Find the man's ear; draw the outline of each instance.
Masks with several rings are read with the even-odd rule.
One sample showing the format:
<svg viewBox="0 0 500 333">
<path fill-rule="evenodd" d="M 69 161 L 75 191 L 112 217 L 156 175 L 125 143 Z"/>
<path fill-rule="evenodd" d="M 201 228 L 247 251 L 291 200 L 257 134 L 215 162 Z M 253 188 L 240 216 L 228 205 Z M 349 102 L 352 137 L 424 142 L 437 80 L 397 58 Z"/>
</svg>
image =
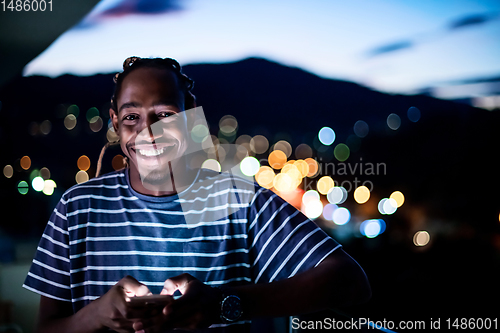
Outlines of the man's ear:
<svg viewBox="0 0 500 333">
<path fill-rule="evenodd" d="M 112 122 L 112 124 L 116 134 L 118 135 L 119 131 L 118 116 L 116 112 L 111 108 L 109 110 L 110 118 Z"/>
</svg>

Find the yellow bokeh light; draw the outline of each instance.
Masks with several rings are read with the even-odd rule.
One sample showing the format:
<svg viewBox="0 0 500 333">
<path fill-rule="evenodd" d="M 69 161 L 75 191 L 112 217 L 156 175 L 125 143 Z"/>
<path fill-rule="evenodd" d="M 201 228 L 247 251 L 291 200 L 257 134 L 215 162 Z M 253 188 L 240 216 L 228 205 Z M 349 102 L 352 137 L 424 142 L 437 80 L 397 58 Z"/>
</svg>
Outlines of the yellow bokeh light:
<svg viewBox="0 0 500 333">
<path fill-rule="evenodd" d="M 273 185 L 275 189 L 281 192 L 288 192 L 293 190 L 296 188 L 295 183 L 295 181 L 286 173 L 280 173 L 274 178 Z"/>
<path fill-rule="evenodd" d="M 125 166 L 125 161 L 123 156 L 119 154 L 118 154 L 114 156 L 112 160 L 112 166 L 114 170 L 119 170 L 124 168 Z"/>
<path fill-rule="evenodd" d="M 77 164 L 78 168 L 83 171 L 87 171 L 90 167 L 91 161 L 90 163 L 90 159 L 85 155 L 83 155 L 78 159 Z"/>
<path fill-rule="evenodd" d="M 294 162 L 294 164 L 297 168 L 301 174 L 302 178 L 306 176 L 309 172 L 309 164 L 303 160 L 298 160 Z"/>
<path fill-rule="evenodd" d="M 324 195 L 325 195 L 334 187 L 334 183 L 333 179 L 329 176 L 324 176 L 320 178 L 317 183 L 317 188 L 318 192 Z"/>
<path fill-rule="evenodd" d="M 22 169 L 27 170 L 31 167 L 31 159 L 27 156 L 23 156 L 20 161 L 20 165 Z"/>
<path fill-rule="evenodd" d="M 368 201 L 370 197 L 370 193 L 369 189 L 365 186 L 359 186 L 354 192 L 354 197 L 355 201 L 359 204 L 362 204 Z"/>
<path fill-rule="evenodd" d="M 268 161 L 271 167 L 275 169 L 281 169 L 287 161 L 287 157 L 285 153 L 280 150 L 274 150 L 269 154 Z"/>
<path fill-rule="evenodd" d="M 269 189 L 273 187 L 273 183 L 275 176 L 274 170 L 268 166 L 261 166 L 255 176 L 255 178 L 258 184 L 263 187 Z"/>
<path fill-rule="evenodd" d="M 404 195 L 399 191 L 395 191 L 390 195 L 390 199 L 394 199 L 397 204 L 397 206 L 398 208 L 402 206 L 405 200 Z"/>
<path fill-rule="evenodd" d="M 314 177 L 318 174 L 319 170 L 319 166 L 316 160 L 312 158 L 306 158 L 304 161 L 308 164 L 309 168 L 309 173 L 308 171 L 307 177 Z"/>
<path fill-rule="evenodd" d="M 430 236 L 428 232 L 426 231 L 419 231 L 414 234 L 413 241 L 414 245 L 419 246 L 424 246 L 428 244 L 430 240 Z"/>
</svg>

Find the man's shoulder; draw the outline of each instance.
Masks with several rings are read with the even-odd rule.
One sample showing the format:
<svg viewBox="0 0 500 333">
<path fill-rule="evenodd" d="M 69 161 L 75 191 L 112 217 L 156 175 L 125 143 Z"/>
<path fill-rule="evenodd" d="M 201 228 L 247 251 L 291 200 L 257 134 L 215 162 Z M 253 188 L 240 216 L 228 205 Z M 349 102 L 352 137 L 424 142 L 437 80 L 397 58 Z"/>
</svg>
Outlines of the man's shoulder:
<svg viewBox="0 0 500 333">
<path fill-rule="evenodd" d="M 107 173 L 91 179 L 85 182 L 77 184 L 68 189 L 63 195 L 63 198 L 67 198 L 72 197 L 79 195 L 86 194 L 98 193 L 104 190 L 116 190 L 122 188 L 128 189 L 128 184 L 126 178 L 125 169 Z"/>
</svg>

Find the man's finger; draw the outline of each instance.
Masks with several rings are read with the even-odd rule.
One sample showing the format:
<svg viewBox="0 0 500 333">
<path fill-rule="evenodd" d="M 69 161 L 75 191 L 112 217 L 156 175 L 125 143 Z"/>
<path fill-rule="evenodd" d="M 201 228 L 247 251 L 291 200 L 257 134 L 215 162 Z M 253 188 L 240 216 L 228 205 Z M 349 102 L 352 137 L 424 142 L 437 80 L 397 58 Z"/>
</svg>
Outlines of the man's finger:
<svg viewBox="0 0 500 333">
<path fill-rule="evenodd" d="M 151 293 L 147 286 L 141 283 L 131 276 L 127 276 L 123 278 L 116 284 L 122 287 L 124 289 L 127 296 L 143 296 L 147 295 Z"/>
<path fill-rule="evenodd" d="M 185 293 L 186 287 L 189 282 L 193 280 L 195 280 L 195 278 L 189 274 L 185 273 L 180 275 L 167 279 L 164 284 L 163 290 L 165 290 L 167 294 L 172 295 L 177 290 L 178 290 L 183 294 Z"/>
</svg>

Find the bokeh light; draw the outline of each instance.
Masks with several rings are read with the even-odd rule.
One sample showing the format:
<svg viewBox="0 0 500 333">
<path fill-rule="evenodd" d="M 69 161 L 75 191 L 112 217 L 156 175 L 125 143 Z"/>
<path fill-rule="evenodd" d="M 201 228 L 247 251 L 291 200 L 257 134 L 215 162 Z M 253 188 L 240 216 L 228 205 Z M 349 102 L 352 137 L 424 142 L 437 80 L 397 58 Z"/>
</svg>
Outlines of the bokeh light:
<svg viewBox="0 0 500 333">
<path fill-rule="evenodd" d="M 287 158 L 291 156 L 292 153 L 292 149 L 291 144 L 284 140 L 279 140 L 273 147 L 273 151 L 276 150 L 280 150 L 284 152 Z"/>
<path fill-rule="evenodd" d="M 49 134 L 52 128 L 52 125 L 50 121 L 49 120 L 45 120 L 40 124 L 39 129 L 39 130 L 42 134 L 47 135 Z"/>
<path fill-rule="evenodd" d="M 324 195 L 327 195 L 330 190 L 334 187 L 334 183 L 333 179 L 329 176 L 324 176 L 320 178 L 317 183 L 317 188 L 318 192 Z"/>
<path fill-rule="evenodd" d="M 44 180 L 42 177 L 38 176 L 33 179 L 31 184 L 33 189 L 38 192 L 42 191 L 44 187 Z"/>
<path fill-rule="evenodd" d="M 398 208 L 396 200 L 395 200 L 391 198 L 384 198 L 379 201 L 378 205 L 378 209 L 381 214 L 386 215 L 390 215 L 394 213 L 397 209 Z"/>
<path fill-rule="evenodd" d="M 77 122 L 77 118 L 72 114 L 68 114 L 64 119 L 64 127 L 65 125 L 66 129 L 71 130 L 76 127 Z"/>
<path fill-rule="evenodd" d="M 49 179 L 51 174 L 49 169 L 45 167 L 42 167 L 39 172 L 39 174 L 44 180 L 48 180 Z"/>
<path fill-rule="evenodd" d="M 307 174 L 307 177 L 314 178 L 319 172 L 319 166 L 316 160 L 312 158 L 306 158 L 304 161 L 308 164 L 309 170 Z"/>
<path fill-rule="evenodd" d="M 258 184 L 263 187 L 269 189 L 273 187 L 274 177 L 275 179 L 275 173 L 273 169 L 268 166 L 261 166 L 255 176 L 255 178 Z"/>
<path fill-rule="evenodd" d="M 218 172 L 221 172 L 221 166 L 220 164 L 217 160 L 213 159 L 206 159 L 202 164 L 201 168 L 208 169 Z"/>
<path fill-rule="evenodd" d="M 312 200 L 320 200 L 320 196 L 318 192 L 315 190 L 309 190 L 305 192 L 302 197 L 302 203 L 305 204 Z"/>
<path fill-rule="evenodd" d="M 342 162 L 348 159 L 350 155 L 350 150 L 348 146 L 342 143 L 336 146 L 334 150 L 334 154 L 335 158 L 341 162 Z"/>
<path fill-rule="evenodd" d="M 99 110 L 97 108 L 93 107 L 92 107 L 88 109 L 86 113 L 86 118 L 88 122 L 92 122 L 91 121 L 94 117 L 98 117 L 99 115 Z"/>
<path fill-rule="evenodd" d="M 52 179 L 48 179 L 44 181 L 44 185 L 42 191 L 45 195 L 51 195 L 54 193 L 54 189 L 57 187 L 55 181 L 52 180 Z"/>
<path fill-rule="evenodd" d="M 338 206 L 334 204 L 329 203 L 325 205 L 323 209 L 323 216 L 326 220 L 331 221 L 333 220 L 333 215 L 334 211 L 338 208 Z"/>
<path fill-rule="evenodd" d="M 77 165 L 79 169 L 83 171 L 87 171 L 90 167 L 91 163 L 89 158 L 85 155 L 81 155 L 77 161 Z"/>
<path fill-rule="evenodd" d="M 334 210 L 333 215 L 333 222 L 338 225 L 343 225 L 349 222 L 351 217 L 350 211 L 346 208 L 345 207 L 341 207 Z"/>
<path fill-rule="evenodd" d="M 293 162 L 293 163 L 297 168 L 297 169 L 300 173 L 302 178 L 306 177 L 309 172 L 309 164 L 303 160 L 300 159 Z"/>
<path fill-rule="evenodd" d="M 256 158 L 251 156 L 247 156 L 241 161 L 240 165 L 240 169 L 243 174 L 250 177 L 253 176 L 259 171 L 260 167 L 260 163 Z"/>
<path fill-rule="evenodd" d="M 75 119 L 79 116 L 79 108 L 78 106 L 73 104 L 74 105 L 70 105 L 67 109 L 67 115 L 72 115 L 76 118 Z"/>
<path fill-rule="evenodd" d="M 89 122 L 89 126 L 92 131 L 96 133 L 100 131 L 102 129 L 103 125 L 103 121 L 101 117 L 99 116 L 94 116 Z"/>
<path fill-rule="evenodd" d="M 305 159 L 310 158 L 313 156 L 313 152 L 312 148 L 308 145 L 304 143 L 302 143 L 297 146 L 295 150 L 295 157 L 298 159 Z"/>
<path fill-rule="evenodd" d="M 367 123 L 364 121 L 360 120 L 355 123 L 353 128 L 355 135 L 361 138 L 363 138 L 367 136 L 369 132 L 369 127 Z"/>
<path fill-rule="evenodd" d="M 394 199 L 396 203 L 398 208 L 402 206 L 405 200 L 405 198 L 402 192 L 398 191 L 396 191 L 392 193 L 389 198 L 392 199 Z"/>
<path fill-rule="evenodd" d="M 79 184 L 83 183 L 89 180 L 89 176 L 86 171 L 82 170 L 78 171 L 75 177 L 76 182 Z"/>
<path fill-rule="evenodd" d="M 269 146 L 269 142 L 265 136 L 261 135 L 255 135 L 250 141 L 250 148 L 254 153 L 258 154 L 262 154 L 264 153 L 268 150 Z"/>
<path fill-rule="evenodd" d="M 208 138 L 209 134 L 209 130 L 206 126 L 202 124 L 198 124 L 193 127 L 191 131 L 191 137 L 194 142 L 200 143 L 204 141 Z"/>
<path fill-rule="evenodd" d="M 395 113 L 391 113 L 387 118 L 387 124 L 390 129 L 395 130 L 399 129 L 400 125 L 401 125 L 401 121 L 400 117 L 396 114 Z"/>
<path fill-rule="evenodd" d="M 380 219 L 370 219 L 362 222 L 360 226 L 360 233 L 368 238 L 372 238 L 376 237 L 385 231 L 386 225 L 384 220 Z"/>
<path fill-rule="evenodd" d="M 12 166 L 10 165 L 5 165 L 3 169 L 3 173 L 6 178 L 11 178 L 13 176 L 14 170 Z"/>
<path fill-rule="evenodd" d="M 112 160 L 112 166 L 114 170 L 119 170 L 124 168 L 125 167 L 125 163 L 124 158 L 122 155 L 118 154 L 114 156 Z"/>
<path fill-rule="evenodd" d="M 321 128 L 318 134 L 318 137 L 320 141 L 323 145 L 330 145 L 335 141 L 336 135 L 333 129 L 329 127 L 324 127 L 322 128 Z"/>
<path fill-rule="evenodd" d="M 23 156 L 20 161 L 20 165 L 22 169 L 27 170 L 31 167 L 31 159 L 27 156 Z"/>
<path fill-rule="evenodd" d="M 347 190 L 343 187 L 333 187 L 327 195 L 327 199 L 330 203 L 335 204 L 340 204 L 344 203 L 347 199 L 348 195 Z"/>
<path fill-rule="evenodd" d="M 354 197 L 355 201 L 359 204 L 362 204 L 368 201 L 370 197 L 370 193 L 369 189 L 365 186 L 359 186 L 354 192 Z"/>
<path fill-rule="evenodd" d="M 311 219 L 315 219 L 319 217 L 323 212 L 323 206 L 322 202 L 318 199 L 312 199 L 307 201 L 307 203 L 305 203 L 304 202 L 302 212 L 303 210 L 304 215 Z"/>
<path fill-rule="evenodd" d="M 18 187 L 18 192 L 23 195 L 27 194 L 29 189 L 29 186 L 27 182 L 25 181 L 20 181 L 18 184 L 17 189 Z"/>
<path fill-rule="evenodd" d="M 106 137 L 109 143 L 110 142 L 114 142 L 118 141 L 119 137 L 116 133 L 113 127 L 111 127 L 113 126 L 109 127 L 106 133 Z"/>
<path fill-rule="evenodd" d="M 275 176 L 273 181 L 273 185 L 275 189 L 281 192 L 289 192 L 295 189 L 296 188 L 295 183 L 295 181 L 288 174 L 284 173 L 280 173 Z"/>
<path fill-rule="evenodd" d="M 408 109 L 407 114 L 408 119 L 413 122 L 417 122 L 420 120 L 421 114 L 420 110 L 417 108 L 412 106 Z"/>
<path fill-rule="evenodd" d="M 271 167 L 275 169 L 280 169 L 283 167 L 287 160 L 287 155 L 286 157 L 285 153 L 280 150 L 274 150 L 269 154 L 268 161 Z"/>
<path fill-rule="evenodd" d="M 417 246 L 424 246 L 428 244 L 430 240 L 430 236 L 428 232 L 426 231 L 418 231 L 414 234 L 413 241 L 414 245 Z"/>
<path fill-rule="evenodd" d="M 237 130 L 238 126 L 238 123 L 235 117 L 231 115 L 224 115 L 219 122 L 219 127 L 221 132 L 223 132 L 225 136 L 233 136 Z"/>
</svg>

